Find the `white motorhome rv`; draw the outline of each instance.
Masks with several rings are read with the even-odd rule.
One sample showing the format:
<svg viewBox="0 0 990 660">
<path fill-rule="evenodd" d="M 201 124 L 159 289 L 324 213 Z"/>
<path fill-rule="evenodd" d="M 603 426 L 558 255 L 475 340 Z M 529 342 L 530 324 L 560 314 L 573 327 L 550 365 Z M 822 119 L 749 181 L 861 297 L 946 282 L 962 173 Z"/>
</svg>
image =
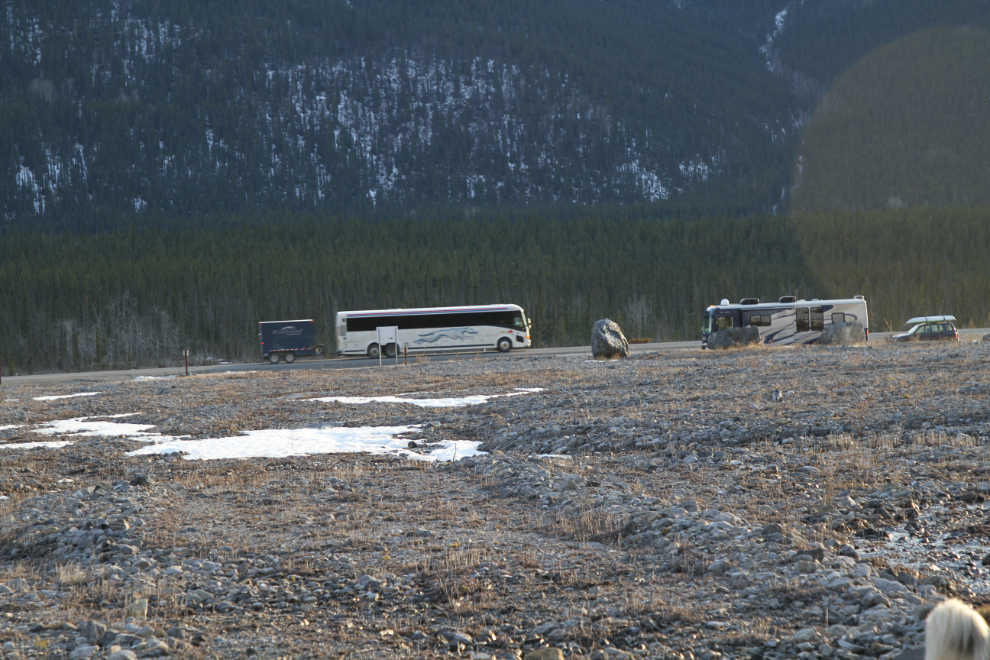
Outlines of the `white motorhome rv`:
<svg viewBox="0 0 990 660">
<path fill-rule="evenodd" d="M 702 331 L 702 348 L 707 348 L 708 337 L 717 331 L 733 327 L 758 327 L 760 334 L 760 343 L 770 345 L 810 344 L 818 342 L 825 328 L 830 325 L 847 322 L 859 322 L 866 332 L 867 341 L 869 336 L 867 307 L 865 299 L 860 295 L 850 299 L 812 300 L 800 300 L 792 296 L 786 296 L 774 303 L 762 303 L 756 298 L 743 299 L 739 304 L 729 304 L 729 300 L 722 300 L 720 304 L 709 306 L 704 313 Z"/>
</svg>

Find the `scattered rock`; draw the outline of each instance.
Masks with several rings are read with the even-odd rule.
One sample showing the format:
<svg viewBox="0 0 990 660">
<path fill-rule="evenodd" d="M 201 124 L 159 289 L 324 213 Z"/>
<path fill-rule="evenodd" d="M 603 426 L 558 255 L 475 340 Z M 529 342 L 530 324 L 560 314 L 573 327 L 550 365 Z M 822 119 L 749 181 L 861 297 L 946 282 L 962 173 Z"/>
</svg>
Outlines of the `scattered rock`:
<svg viewBox="0 0 990 660">
<path fill-rule="evenodd" d="M 866 343 L 866 334 L 863 325 L 859 322 L 842 322 L 844 323 L 830 324 L 825 326 L 820 340 L 823 345 L 854 345 Z"/>
<path fill-rule="evenodd" d="M 144 598 L 139 598 L 125 607 L 125 615 L 128 617 L 132 617 L 139 620 L 143 620 L 147 618 L 148 600 Z"/>
<path fill-rule="evenodd" d="M 753 326 L 749 326 L 744 328 L 727 328 L 713 333 L 709 336 L 706 344 L 709 349 L 727 348 L 737 346 L 751 345 L 759 343 L 760 338 L 759 329 Z"/>
<path fill-rule="evenodd" d="M 107 626 L 93 620 L 88 620 L 79 628 L 79 632 L 83 634 L 89 642 L 96 642 L 103 638 L 107 631 Z"/>
<path fill-rule="evenodd" d="M 90 645 L 84 645 L 78 647 L 69 653 L 69 660 L 79 660 L 91 657 L 100 650 L 98 646 Z"/>
<path fill-rule="evenodd" d="M 979 407 L 990 381 L 975 365 L 986 346 L 955 347 L 967 360 L 946 360 L 944 347 L 885 348 L 878 345 L 856 349 L 635 355 L 619 363 L 586 365 L 586 358 L 522 358 L 511 365 L 465 360 L 411 365 L 405 372 L 348 371 L 346 380 L 332 372 L 272 377 L 203 377 L 203 392 L 188 407 L 173 401 L 170 387 L 137 402 L 118 391 L 98 409 L 106 415 L 142 410 L 166 432 L 224 436 L 249 404 L 273 427 L 413 425 L 418 450 L 459 436 L 484 440 L 483 453 L 455 463 L 419 464 L 398 456 L 328 455 L 188 464 L 179 456 L 127 457 L 140 444 L 124 439 L 79 440 L 63 454 L 46 449 L 28 463 L 10 452 L 0 457 L 0 491 L 20 494 L 0 512 L 0 616 L 0 640 L 17 640 L 0 653 L 6 660 L 45 647 L 56 658 L 99 645 L 91 657 L 239 657 L 266 654 L 272 638 L 291 642 L 294 653 L 348 655 L 373 639 L 409 655 L 455 655 L 519 660 L 537 652 L 600 658 L 728 658 L 891 659 L 924 645 L 924 610 L 948 594 L 976 600 L 970 591 L 983 580 L 986 511 L 978 506 L 990 493 L 981 471 L 990 425 Z M 299 405 L 300 392 L 437 391 L 486 382 L 476 392 L 505 394 L 511 387 L 547 387 L 540 397 L 497 397 L 482 405 L 423 411 L 398 403 Z M 677 592 L 683 621 L 632 604 L 659 580 Z M 924 392 L 906 387 L 912 368 L 930 367 L 938 382 Z M 154 592 L 149 622 L 129 602 Z M 85 483 L 96 475 L 128 474 L 127 481 Z M 758 638 L 747 637 L 753 616 L 768 622 Z M 0 407 L 0 426 L 21 421 Z M 440 626 L 466 619 L 471 611 L 469 630 Z M 402 618 L 397 614 L 429 608 L 429 616 Z M 55 618 L 78 612 L 78 628 Z M 941 570 L 913 572 L 904 566 L 940 566 Z M 95 413 L 83 404 L 63 416 Z M 251 621 L 236 633 L 230 633 L 230 621 Z M 762 381 L 744 380 L 758 366 Z M 812 364 L 818 380 L 806 381 Z"/>
<path fill-rule="evenodd" d="M 107 660 L 137 660 L 137 655 L 134 651 L 127 649 L 123 649 L 116 651 L 107 656 Z"/>
<path fill-rule="evenodd" d="M 612 359 L 629 357 L 629 345 L 627 340 L 618 325 L 609 319 L 599 319 L 593 326 L 591 337 L 591 345 L 593 357 L 597 359 Z"/>
</svg>

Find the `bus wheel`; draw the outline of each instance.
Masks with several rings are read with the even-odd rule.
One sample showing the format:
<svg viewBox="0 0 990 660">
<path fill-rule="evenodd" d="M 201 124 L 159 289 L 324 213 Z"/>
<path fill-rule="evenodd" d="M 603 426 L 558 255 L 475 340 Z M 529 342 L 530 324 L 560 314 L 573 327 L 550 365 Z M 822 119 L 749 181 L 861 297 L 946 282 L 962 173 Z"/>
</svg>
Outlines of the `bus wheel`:
<svg viewBox="0 0 990 660">
<path fill-rule="evenodd" d="M 384 346 L 384 356 L 390 358 L 394 358 L 396 355 L 396 345 L 393 343 L 389 343 Z"/>
<path fill-rule="evenodd" d="M 375 359 L 379 358 L 380 354 L 379 345 L 374 343 L 369 346 L 367 350 L 367 354 L 368 358 Z"/>
<path fill-rule="evenodd" d="M 322 344 L 318 344 L 314 346 L 314 351 L 316 355 L 324 355 L 325 353 L 325 348 Z"/>
<path fill-rule="evenodd" d="M 503 337 L 498 340 L 497 345 L 497 349 L 499 352 L 506 353 L 510 351 L 512 344 L 510 339 L 506 337 Z"/>
<path fill-rule="evenodd" d="M 284 358 L 286 363 L 293 363 L 295 358 L 294 353 L 289 352 L 284 355 Z"/>
<path fill-rule="evenodd" d="M 276 353 L 270 353 L 268 357 L 269 362 L 272 364 L 277 364 L 279 361 L 279 355 Z"/>
</svg>

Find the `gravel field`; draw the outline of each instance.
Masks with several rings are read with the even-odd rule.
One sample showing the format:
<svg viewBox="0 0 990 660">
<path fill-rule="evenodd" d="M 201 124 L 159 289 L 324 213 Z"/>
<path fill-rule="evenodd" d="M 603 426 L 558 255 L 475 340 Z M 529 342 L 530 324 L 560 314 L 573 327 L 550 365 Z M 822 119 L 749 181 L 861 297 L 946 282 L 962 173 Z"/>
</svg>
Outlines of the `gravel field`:
<svg viewBox="0 0 990 660">
<path fill-rule="evenodd" d="M 875 343 L 866 347 L 760 348 L 639 354 L 622 361 L 598 362 L 582 357 L 474 358 L 387 368 L 208 375 L 174 378 L 4 386 L 0 398 L 0 658 L 424 658 L 617 660 L 639 658 L 915 658 L 924 643 L 924 616 L 937 601 L 951 594 L 977 604 L 990 602 L 990 468 L 986 448 L 990 435 L 990 344 L 899 345 Z"/>
</svg>

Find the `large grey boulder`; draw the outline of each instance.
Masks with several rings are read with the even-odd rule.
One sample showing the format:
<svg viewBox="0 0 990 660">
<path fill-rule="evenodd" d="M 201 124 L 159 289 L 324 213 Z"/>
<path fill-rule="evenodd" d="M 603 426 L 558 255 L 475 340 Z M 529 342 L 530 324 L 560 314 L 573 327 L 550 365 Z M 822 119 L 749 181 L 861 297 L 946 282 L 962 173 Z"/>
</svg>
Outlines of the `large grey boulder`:
<svg viewBox="0 0 990 660">
<path fill-rule="evenodd" d="M 729 328 L 715 332 L 709 336 L 707 343 L 707 348 L 728 348 L 733 346 L 742 345 L 757 344 L 760 339 L 759 328 L 752 326 L 742 328 Z"/>
<path fill-rule="evenodd" d="M 865 343 L 866 339 L 866 335 L 863 325 L 858 322 L 846 322 L 826 326 L 821 337 L 820 343 L 824 345 L 852 345 Z"/>
<path fill-rule="evenodd" d="M 990 334 L 987 334 L 982 337 L 981 342 L 986 343 L 990 343 Z"/>
<path fill-rule="evenodd" d="M 629 356 L 629 345 L 618 324 L 608 319 L 600 319 L 594 323 L 591 338 L 592 355 L 597 359 L 606 359 L 625 358 Z"/>
</svg>

